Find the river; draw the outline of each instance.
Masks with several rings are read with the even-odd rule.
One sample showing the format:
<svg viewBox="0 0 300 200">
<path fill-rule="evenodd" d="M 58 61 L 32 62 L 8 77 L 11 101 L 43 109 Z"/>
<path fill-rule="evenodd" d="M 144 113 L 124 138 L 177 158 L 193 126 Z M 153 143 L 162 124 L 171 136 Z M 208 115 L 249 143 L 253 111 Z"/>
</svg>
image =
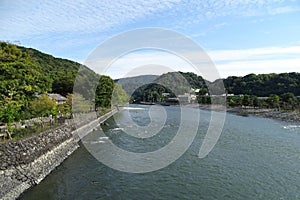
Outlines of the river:
<svg viewBox="0 0 300 200">
<path fill-rule="evenodd" d="M 300 124 L 269 119 L 252 116 L 245 117 L 227 113 L 222 133 L 217 143 L 208 156 L 202 159 L 198 157 L 200 147 L 209 125 L 211 111 L 201 110 L 198 132 L 191 145 L 181 157 L 166 167 L 155 171 L 144 173 L 129 173 L 116 170 L 104 165 L 91 155 L 82 141 L 81 147 L 77 150 L 60 166 L 49 175 L 39 184 L 23 194 L 20 198 L 25 200 L 39 199 L 153 199 L 300 199 Z M 90 135 L 106 134 L 94 143 L 100 148 L 104 147 L 109 140 L 120 148 L 137 153 L 143 153 L 157 150 L 170 143 L 175 136 L 180 124 L 180 107 L 172 106 L 165 107 L 167 118 L 160 133 L 148 138 L 136 138 L 126 134 L 126 131 L 139 132 L 134 126 L 128 125 L 128 127 L 118 128 L 118 120 L 124 121 L 128 115 L 123 114 L 128 111 L 132 119 L 139 125 L 144 126 L 150 123 L 148 112 L 150 106 L 134 106 L 139 109 L 124 110 L 114 116 L 116 120 L 111 118 L 99 129 L 94 131 Z M 197 110 L 192 108 L 184 108 L 193 115 Z M 192 117 L 188 120 L 197 120 Z M 151 111 L 155 114 L 155 109 Z"/>
</svg>

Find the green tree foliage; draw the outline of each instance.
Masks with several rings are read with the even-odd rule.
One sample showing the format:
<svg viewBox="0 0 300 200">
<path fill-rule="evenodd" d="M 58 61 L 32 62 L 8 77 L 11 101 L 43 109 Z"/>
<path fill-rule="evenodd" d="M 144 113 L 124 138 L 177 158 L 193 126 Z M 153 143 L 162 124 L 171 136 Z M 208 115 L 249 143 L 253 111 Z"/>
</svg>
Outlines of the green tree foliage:
<svg viewBox="0 0 300 200">
<path fill-rule="evenodd" d="M 295 108 L 296 107 L 300 105 L 298 105 L 299 103 L 297 99 L 293 93 L 285 93 L 281 95 L 281 103 L 283 108 L 287 110 L 294 110 Z"/>
<path fill-rule="evenodd" d="M 0 42 L 0 123 L 6 123 L 10 133 L 12 130 L 12 125 L 14 122 L 35 117 L 47 116 L 51 114 L 55 116 L 58 112 L 64 114 L 69 114 L 73 111 L 78 112 L 88 112 L 94 109 L 93 101 L 94 99 L 98 107 L 106 107 L 110 106 L 112 92 L 114 87 L 114 83 L 112 79 L 106 76 L 100 76 L 86 67 L 78 63 L 69 60 L 57 58 L 33 49 L 18 46 L 4 42 Z M 58 93 L 68 97 L 67 103 L 58 106 L 54 101 L 50 100 L 47 95 L 43 95 L 36 99 L 36 94 L 45 94 L 49 92 Z M 117 102 L 123 103 L 127 98 L 121 87 L 117 86 Z M 81 95 L 76 94 L 71 96 L 76 77 L 76 89 Z M 96 94 L 94 92 L 98 82 Z"/>
<path fill-rule="evenodd" d="M 69 108 L 72 108 L 72 113 L 85 113 L 89 112 L 93 108 L 92 103 L 88 100 L 85 99 L 81 94 L 75 93 L 72 95 L 68 95 L 67 98 L 66 106 Z"/>
<path fill-rule="evenodd" d="M 30 56 L 26 53 L 22 51 L 14 45 L 1 42 L 0 45 L 0 95 L 1 112 L 0 121 L 8 124 L 8 128 L 10 128 L 10 124 L 14 121 L 17 121 L 21 119 L 25 119 L 30 117 L 28 110 L 28 102 L 34 98 L 34 93 L 39 93 L 44 92 L 51 91 L 51 81 L 48 76 L 44 75 L 41 68 L 38 64 L 32 62 Z"/>
<path fill-rule="evenodd" d="M 110 77 L 103 75 L 101 75 L 96 89 L 95 96 L 95 104 L 96 108 L 99 107 L 110 107 L 111 105 L 111 99 L 114 87 L 114 82 Z"/>
<path fill-rule="evenodd" d="M 164 74 L 157 78 L 154 82 L 168 88 L 174 94 L 178 95 L 190 92 L 190 88 L 198 89 L 202 88 L 206 89 L 205 81 L 204 81 L 202 77 L 190 72 L 185 73 L 181 72 L 171 72 Z"/>
<path fill-rule="evenodd" d="M 211 97 L 209 96 L 198 96 L 197 99 L 198 99 L 198 103 L 201 104 L 211 104 Z"/>
<path fill-rule="evenodd" d="M 252 102 L 250 96 L 248 94 L 244 94 L 246 95 L 243 95 L 242 101 L 242 105 L 244 106 L 248 106 L 252 105 Z"/>
<path fill-rule="evenodd" d="M 0 116 L 1 122 L 6 124 L 7 125 L 9 138 L 11 139 L 12 127 L 12 123 L 15 121 L 19 120 L 20 116 L 21 105 L 20 102 L 14 101 L 8 98 L 5 98 L 4 100 L 0 102 Z"/>
<path fill-rule="evenodd" d="M 252 74 L 242 77 L 231 76 L 224 80 L 224 84 L 229 93 L 237 94 L 246 94 L 253 95 L 261 97 L 267 97 L 271 94 L 281 95 L 285 93 L 290 92 L 297 96 L 300 96 L 300 73 L 282 73 L 280 74 L 260 74 L 258 75 Z"/>
<path fill-rule="evenodd" d="M 133 94 L 132 96 L 134 100 L 132 101 L 137 102 L 142 102 L 140 101 L 149 102 L 161 102 L 165 100 L 165 97 L 161 94 L 165 93 L 169 93 L 171 98 L 175 96 L 170 89 L 165 87 L 162 85 L 155 83 L 150 83 L 152 84 L 148 84 L 144 85 L 136 90 Z"/>
<path fill-rule="evenodd" d="M 51 81 L 48 76 L 44 75 L 41 68 L 38 64 L 32 62 L 28 55 L 13 45 L 4 43 L 0 43 L 1 51 L 0 58 L 0 100 L 3 100 L 4 97 L 12 96 L 12 100 L 20 101 L 19 100 L 25 101 L 33 98 L 35 92 L 39 93 L 44 92 L 51 91 Z M 7 58 L 4 57 L 7 56 Z"/>
<path fill-rule="evenodd" d="M 71 92 L 72 94 L 74 81 L 78 70 L 80 66 L 80 64 L 75 62 L 64 59 L 56 58 L 50 55 L 41 52 L 34 49 L 30 48 L 19 47 L 22 51 L 26 53 L 31 57 L 33 62 L 43 67 L 43 74 L 49 76 L 52 82 L 51 84 L 52 92 L 57 93 L 64 95 L 66 95 Z"/>
<path fill-rule="evenodd" d="M 273 108 L 278 108 L 279 110 L 279 105 L 280 99 L 278 95 L 272 94 L 267 98 L 267 99 L 266 101 L 268 105 L 268 107 Z"/>
<path fill-rule="evenodd" d="M 72 102 L 73 94 L 69 94 L 65 97 L 67 97 L 67 99 L 65 103 L 57 105 L 57 107 L 58 113 L 63 114 L 71 114 L 72 112 Z"/>
<path fill-rule="evenodd" d="M 112 106 L 117 105 L 125 105 L 127 102 L 128 104 L 129 98 L 127 94 L 120 84 L 116 83 L 114 85 L 114 89 L 112 95 Z"/>
<path fill-rule="evenodd" d="M 51 100 L 47 94 L 43 94 L 45 95 L 42 95 L 30 102 L 30 109 L 34 117 L 45 117 L 51 115 L 56 116 L 57 112 L 57 106 L 55 100 Z"/>
<path fill-rule="evenodd" d="M 143 75 L 141 76 L 131 77 L 121 78 L 114 81 L 121 85 L 124 90 L 125 90 L 128 95 L 132 95 L 135 90 L 139 88 L 139 87 L 143 85 L 152 83 L 153 81 L 159 77 L 160 76 L 154 75 Z"/>
<path fill-rule="evenodd" d="M 226 79 L 218 79 L 213 82 L 205 81 L 203 78 L 192 73 L 174 72 L 169 72 L 171 73 L 164 74 L 157 78 L 154 82 L 160 84 L 160 87 L 156 84 L 147 84 L 137 89 L 133 94 L 131 98 L 134 102 L 146 101 L 151 102 L 155 102 L 166 101 L 162 96 L 162 93 L 169 93 L 174 97 L 174 93 L 181 94 L 188 92 L 190 88 L 199 89 L 201 90 L 197 94 L 197 99 L 200 104 L 211 104 L 212 100 L 210 96 L 204 95 L 210 93 L 206 84 L 208 84 L 209 88 L 213 88 L 214 92 L 220 95 L 224 93 L 220 83 L 224 81 L 227 93 L 236 95 L 232 96 L 227 96 L 227 105 L 235 107 L 245 107 L 286 109 L 293 110 L 299 106 L 299 102 L 297 100 L 296 95 L 300 96 L 300 73 L 267 74 L 256 75 L 252 74 L 242 77 L 231 76 Z M 172 87 L 167 89 L 163 86 L 171 86 Z M 261 98 L 266 96 L 269 98 Z"/>
</svg>

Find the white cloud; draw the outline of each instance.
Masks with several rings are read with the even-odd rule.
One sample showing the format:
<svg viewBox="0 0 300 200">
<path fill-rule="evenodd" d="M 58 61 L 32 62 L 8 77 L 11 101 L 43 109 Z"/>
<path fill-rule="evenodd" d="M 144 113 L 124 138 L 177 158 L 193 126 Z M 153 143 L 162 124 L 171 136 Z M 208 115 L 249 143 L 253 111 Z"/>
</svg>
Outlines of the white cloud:
<svg viewBox="0 0 300 200">
<path fill-rule="evenodd" d="M 208 53 L 215 65 L 221 77 L 224 78 L 230 76 L 243 76 L 250 73 L 257 73 L 255 74 L 267 73 L 300 72 L 300 46 L 292 46 L 288 47 L 270 47 L 250 49 L 234 50 L 219 50 L 209 51 Z M 120 58 L 111 65 L 104 73 L 115 78 L 146 74 L 155 74 L 159 75 L 168 71 L 176 71 L 193 72 L 202 75 L 202 74 L 187 62 L 180 57 L 166 52 L 146 52 L 138 53 L 134 52 Z M 190 52 L 190 55 L 198 59 L 199 59 L 199 53 Z M 99 72 L 99 69 L 94 67 L 93 69 Z M 102 66 L 100 63 L 93 66 Z M 209 67 L 213 67 L 213 65 L 209 65 Z M 104 72 L 102 68 L 100 72 Z"/>
<path fill-rule="evenodd" d="M 269 9 L 268 12 L 269 14 L 274 15 L 287 13 L 296 12 L 300 11 L 300 7 L 282 6 L 284 7 L 278 7 Z"/>
<path fill-rule="evenodd" d="M 247 61 L 231 62 L 224 64 L 216 64 L 217 67 L 221 77 L 236 76 L 243 76 L 252 73 L 258 74 L 275 73 L 297 72 L 300 72 L 300 60 L 299 58 L 295 58 L 293 59 L 285 59 L 271 60 L 251 61 Z"/>
<path fill-rule="evenodd" d="M 4 1 L 0 6 L 1 31 L 4 36 L 10 36 L 21 37 L 25 35 L 32 35 L 46 33 L 59 33 L 78 32 L 78 34 L 104 31 L 108 29 L 116 27 L 122 24 L 131 22 L 137 19 L 141 19 L 144 17 L 166 9 L 170 9 L 177 1 L 167 0 L 161 1 L 157 0 L 141 1 L 129 0 L 125 1 L 119 0 L 110 1 L 112 0 L 90 1 L 80 0 L 50 1 L 46 0 L 42 1 L 28 0 L 29 1 L 18 0 L 14 1 Z"/>
<path fill-rule="evenodd" d="M 300 72 L 300 46 L 291 46 L 287 47 L 270 47 L 250 49 L 234 50 L 221 50 L 209 51 L 208 53 L 216 65 L 221 77 L 226 77 L 234 75 L 237 76 L 242 76 L 251 73 L 261 74 L 262 73 L 273 73 L 296 72 Z"/>
<path fill-rule="evenodd" d="M 241 60 L 247 60 L 273 58 L 271 59 L 281 58 L 285 56 L 290 57 L 300 57 L 300 46 L 290 46 L 288 47 L 276 47 L 256 48 L 250 49 L 230 50 L 220 50 L 208 51 L 209 56 L 216 62 L 222 61 Z"/>
<path fill-rule="evenodd" d="M 186 61 L 180 57 L 170 53 L 163 51 L 153 51 L 149 52 L 133 52 L 125 55 L 119 58 L 112 63 L 108 68 L 105 69 L 101 66 L 104 66 L 103 63 L 109 63 L 105 60 L 96 60 L 94 63 L 90 62 L 83 63 L 97 72 L 103 74 L 108 75 L 114 78 L 121 78 L 123 77 L 150 74 L 160 75 L 169 71 L 188 71 L 196 73 L 196 70 Z"/>
<path fill-rule="evenodd" d="M 212 1 L 206 0 L 202 1 L 196 0 L 181 3 L 180 11 L 182 20 L 181 22 L 176 22 L 176 27 L 179 29 L 184 29 L 187 27 L 192 26 L 196 24 L 200 24 L 209 20 L 217 18 L 230 17 L 244 17 L 257 16 L 270 15 L 273 10 L 272 15 L 279 14 L 286 12 L 293 12 L 287 8 L 280 7 L 284 2 L 287 3 L 287 1 L 283 0 L 216 0 Z M 178 14 L 178 10 L 172 11 L 174 15 Z M 278 9 L 276 14 L 276 8 Z"/>
<path fill-rule="evenodd" d="M 0 5 L 0 33 L 3 38 L 18 38 L 42 34 L 64 33 L 69 34 L 70 32 L 79 34 L 95 32 L 101 32 L 134 22 L 142 20 L 150 16 L 155 17 L 163 24 L 168 24 L 173 23 L 173 26 L 183 29 L 187 26 L 191 26 L 210 19 L 218 17 L 253 15 L 265 13 L 276 14 L 295 11 L 295 8 L 289 6 L 283 7 L 278 7 L 283 0 L 213 0 L 215 1 L 205 0 L 201 1 L 197 0 L 186 1 L 174 0 L 150 0 L 146 1 L 140 0 L 103 0 L 99 1 L 69 0 L 61 1 L 55 0 L 51 1 L 45 0 L 38 1 L 34 0 L 22 1 L 24 0 L 13 0 L 15 1 L 3 0 Z"/>
</svg>

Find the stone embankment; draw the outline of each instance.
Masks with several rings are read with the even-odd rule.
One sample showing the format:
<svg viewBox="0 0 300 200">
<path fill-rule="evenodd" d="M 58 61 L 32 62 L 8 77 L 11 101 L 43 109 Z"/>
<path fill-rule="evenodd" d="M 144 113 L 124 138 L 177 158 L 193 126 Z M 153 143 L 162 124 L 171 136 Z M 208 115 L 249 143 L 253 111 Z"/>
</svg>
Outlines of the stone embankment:
<svg viewBox="0 0 300 200">
<path fill-rule="evenodd" d="M 62 125 L 31 137 L 19 140 L 0 143 L 0 199 L 15 199 L 26 190 L 42 181 L 47 175 L 59 165 L 71 154 L 79 147 L 78 142 L 82 136 L 77 134 L 79 129 L 80 134 L 89 132 L 117 112 L 117 110 L 113 110 L 97 119 L 90 121 L 85 117 L 86 122 L 79 125 L 74 123 Z"/>
</svg>

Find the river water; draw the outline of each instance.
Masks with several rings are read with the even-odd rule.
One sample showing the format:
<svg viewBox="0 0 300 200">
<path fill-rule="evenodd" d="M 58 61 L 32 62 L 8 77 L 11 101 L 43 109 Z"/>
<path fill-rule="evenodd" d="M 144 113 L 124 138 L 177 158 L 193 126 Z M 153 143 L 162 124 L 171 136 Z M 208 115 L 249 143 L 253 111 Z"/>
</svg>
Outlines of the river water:
<svg viewBox="0 0 300 200">
<path fill-rule="evenodd" d="M 208 127 L 212 111 L 201 110 L 198 132 L 191 145 L 179 159 L 162 169 L 146 173 L 129 173 L 116 170 L 104 165 L 91 155 L 82 141 L 80 148 L 74 153 L 60 166 L 35 187 L 23 194 L 19 199 L 135 199 L 274 199 L 300 199 L 300 124 L 280 121 L 252 116 L 246 117 L 230 114 L 226 114 L 226 119 L 223 130 L 218 142 L 208 156 L 202 159 L 198 157 L 199 150 Z M 122 111 L 108 120 L 102 128 L 91 133 L 91 138 L 97 138 L 93 143 L 101 149 L 110 141 L 124 150 L 140 153 L 150 152 L 159 149 L 172 142 L 179 127 L 181 112 L 180 108 L 175 106 L 164 107 L 167 118 L 158 134 L 148 138 L 137 138 L 125 133 L 129 131 L 138 133 L 139 129 L 131 125 L 119 127 L 118 121 L 126 121 L 128 116 L 124 112 L 128 112 L 135 123 L 141 126 L 149 125 L 151 119 L 148 113 L 150 106 L 134 106 L 139 109 L 136 109 Z M 191 108 L 185 108 L 192 115 L 199 110 Z M 162 121 L 155 121 L 159 126 Z M 196 120 L 192 116 L 189 120 Z M 151 114 L 155 113 L 155 108 Z M 112 156 L 112 160 L 117 158 Z"/>
</svg>

